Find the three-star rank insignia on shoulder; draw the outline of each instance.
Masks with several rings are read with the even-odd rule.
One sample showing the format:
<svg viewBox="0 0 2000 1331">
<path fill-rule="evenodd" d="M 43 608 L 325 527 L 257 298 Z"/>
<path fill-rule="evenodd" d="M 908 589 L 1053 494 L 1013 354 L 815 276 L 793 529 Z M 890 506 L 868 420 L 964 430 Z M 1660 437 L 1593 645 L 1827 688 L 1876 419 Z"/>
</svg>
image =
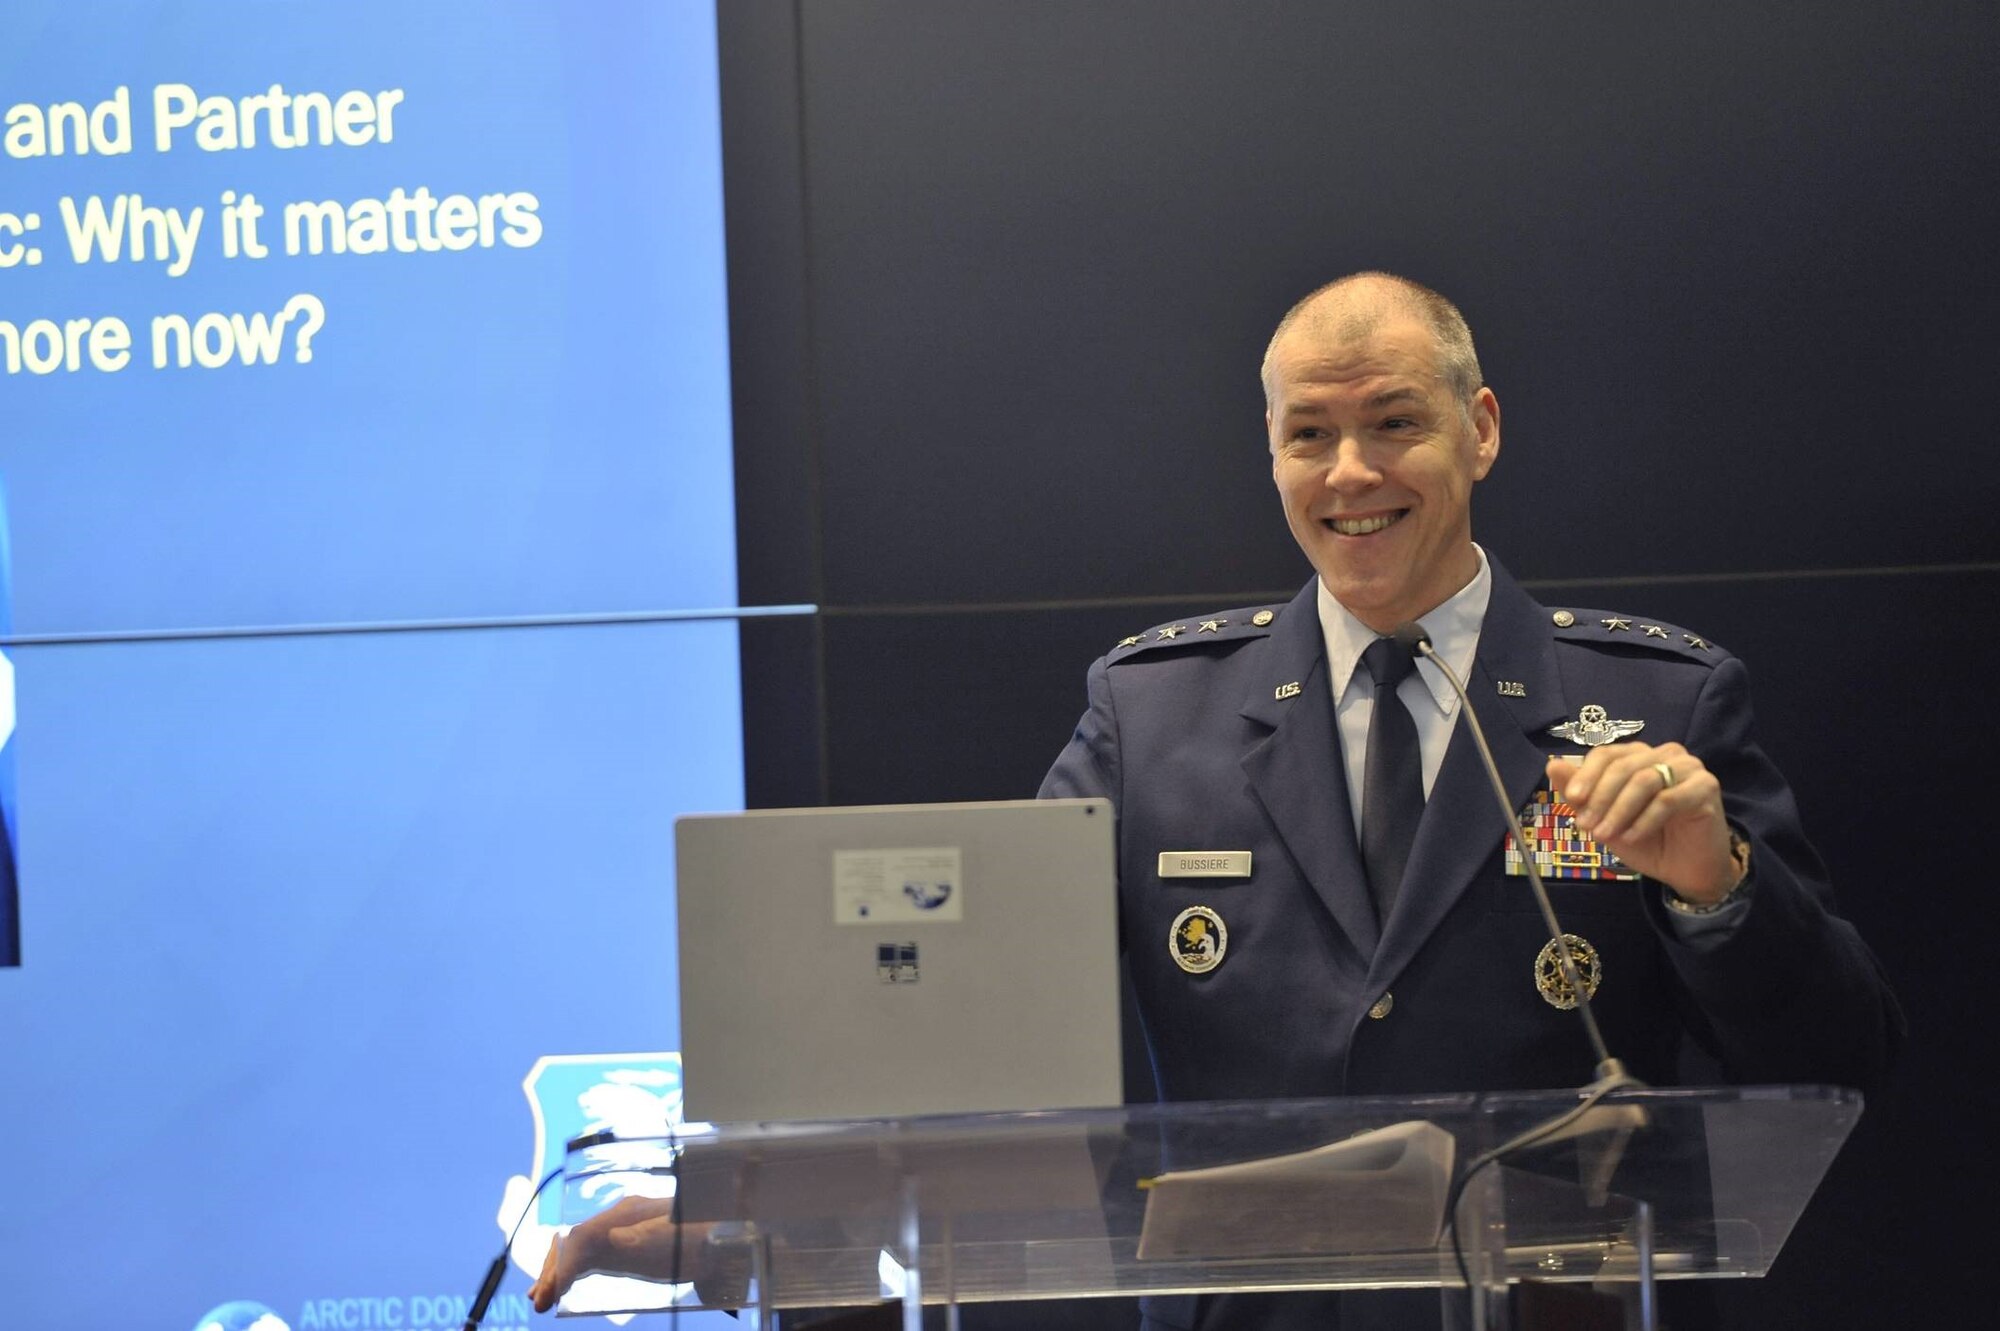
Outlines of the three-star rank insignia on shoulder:
<svg viewBox="0 0 2000 1331">
<path fill-rule="evenodd" d="M 1111 658 L 1114 662 L 1161 650 L 1199 644 L 1221 643 L 1266 636 L 1281 607 L 1252 607 L 1168 622 L 1119 639 L 1111 650 Z"/>
<path fill-rule="evenodd" d="M 1699 635 L 1671 625 L 1648 622 L 1642 618 L 1598 611 L 1561 609 L 1552 612 L 1551 620 L 1561 639 L 1570 642 L 1643 645 L 1654 648 L 1669 648 L 1693 659 L 1710 659 L 1720 651 L 1713 643 Z"/>
<path fill-rule="evenodd" d="M 1557 793 L 1545 787 L 1536 790 L 1518 816 L 1518 832 L 1506 835 L 1502 865 L 1505 875 L 1524 877 L 1528 874 L 1523 859 L 1524 843 L 1541 876 L 1545 879 L 1635 881 L 1642 876 L 1575 824 L 1573 807 Z"/>
</svg>

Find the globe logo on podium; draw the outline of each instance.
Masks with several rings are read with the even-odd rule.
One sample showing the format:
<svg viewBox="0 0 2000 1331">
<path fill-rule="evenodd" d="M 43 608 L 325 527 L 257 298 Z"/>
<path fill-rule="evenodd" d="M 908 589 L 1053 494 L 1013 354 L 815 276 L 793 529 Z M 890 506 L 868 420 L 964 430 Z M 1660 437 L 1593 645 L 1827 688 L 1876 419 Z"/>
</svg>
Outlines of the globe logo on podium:
<svg viewBox="0 0 2000 1331">
<path fill-rule="evenodd" d="M 258 1302 L 246 1300 L 234 1300 L 221 1305 L 204 1315 L 196 1324 L 193 1331 L 291 1331 L 286 1323 L 272 1310 Z"/>
</svg>

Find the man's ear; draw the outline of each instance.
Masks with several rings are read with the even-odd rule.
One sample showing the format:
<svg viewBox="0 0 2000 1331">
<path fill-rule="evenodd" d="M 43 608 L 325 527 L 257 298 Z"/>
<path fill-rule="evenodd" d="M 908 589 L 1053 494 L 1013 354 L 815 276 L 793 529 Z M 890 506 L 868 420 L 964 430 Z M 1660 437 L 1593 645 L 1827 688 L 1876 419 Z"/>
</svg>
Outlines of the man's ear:
<svg viewBox="0 0 2000 1331">
<path fill-rule="evenodd" d="M 1490 388 L 1482 387 L 1475 395 L 1471 405 L 1471 419 L 1475 440 L 1475 457 L 1473 471 L 1475 480 L 1483 480 L 1490 471 L 1500 452 L 1501 441 L 1499 404 L 1496 396 Z"/>
</svg>

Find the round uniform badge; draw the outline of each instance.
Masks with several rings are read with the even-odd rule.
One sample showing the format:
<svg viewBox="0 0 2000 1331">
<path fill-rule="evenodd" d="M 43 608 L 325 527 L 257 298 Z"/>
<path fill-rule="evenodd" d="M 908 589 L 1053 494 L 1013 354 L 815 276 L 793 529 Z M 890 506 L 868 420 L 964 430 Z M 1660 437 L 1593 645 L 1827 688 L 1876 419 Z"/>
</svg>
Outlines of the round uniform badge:
<svg viewBox="0 0 2000 1331">
<path fill-rule="evenodd" d="M 1182 911 L 1175 919 L 1170 929 L 1169 950 L 1176 964 L 1190 974 L 1202 974 L 1212 971 L 1222 962 L 1227 946 L 1227 929 L 1218 913 L 1207 906 L 1195 906 Z"/>
<path fill-rule="evenodd" d="M 1535 961 L 1535 984 L 1545 1001 L 1558 1009 L 1569 1010 L 1578 1007 L 1577 993 L 1563 973 L 1560 953 L 1553 939 L 1539 951 Z M 1595 998 L 1602 976 L 1600 958 L 1593 946 L 1580 936 L 1566 933 L 1562 936 L 1570 951 L 1586 996 Z"/>
</svg>

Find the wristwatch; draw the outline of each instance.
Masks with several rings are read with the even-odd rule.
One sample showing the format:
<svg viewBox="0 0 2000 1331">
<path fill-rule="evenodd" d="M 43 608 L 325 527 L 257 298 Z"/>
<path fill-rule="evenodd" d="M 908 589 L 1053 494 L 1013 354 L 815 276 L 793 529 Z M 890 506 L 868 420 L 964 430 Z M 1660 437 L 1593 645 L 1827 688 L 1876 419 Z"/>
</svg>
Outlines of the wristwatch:
<svg viewBox="0 0 2000 1331">
<path fill-rule="evenodd" d="M 1680 914 L 1699 916 L 1714 914 L 1747 896 L 1751 881 L 1751 855 L 1749 842 L 1732 827 L 1729 836 L 1729 852 L 1737 870 L 1737 881 L 1721 898 L 1709 903 L 1694 902 L 1682 897 L 1669 886 L 1665 887 L 1664 901 L 1667 907 Z"/>
</svg>

